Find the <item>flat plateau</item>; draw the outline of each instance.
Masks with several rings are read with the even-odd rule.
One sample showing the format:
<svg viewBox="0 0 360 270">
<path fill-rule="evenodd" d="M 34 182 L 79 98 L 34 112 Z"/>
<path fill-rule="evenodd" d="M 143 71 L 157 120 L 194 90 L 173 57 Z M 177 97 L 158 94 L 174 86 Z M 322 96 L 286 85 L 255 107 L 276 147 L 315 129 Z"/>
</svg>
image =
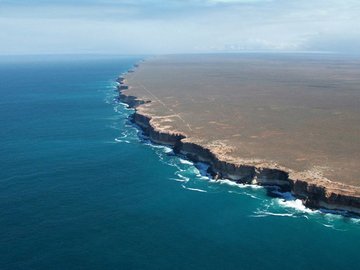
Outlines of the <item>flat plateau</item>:
<svg viewBox="0 0 360 270">
<path fill-rule="evenodd" d="M 289 184 L 291 191 L 296 195 L 312 200 L 311 205 L 333 209 L 342 209 L 360 213 L 360 179 L 359 175 L 360 155 L 360 59 L 347 56 L 307 54 L 220 54 L 218 55 L 194 55 L 162 56 L 149 59 L 143 63 L 133 72 L 126 74 L 124 83 L 128 84 L 130 89 L 122 90 L 120 96 L 125 100 L 131 97 L 135 100 L 137 115 L 145 117 L 153 130 L 159 133 L 178 136 L 182 143 L 199 146 L 209 151 L 214 157 L 204 161 L 214 164 L 213 172 L 236 181 L 263 184 L 281 184 L 284 177 L 291 180 Z M 253 173 L 240 172 L 236 169 L 228 169 L 211 159 L 234 165 L 237 168 L 253 168 Z M 266 175 L 257 172 L 265 169 L 272 171 L 271 181 L 265 181 Z M 311 186 L 315 189 L 320 187 L 322 195 L 308 195 Z M 182 147 L 181 152 L 194 156 L 189 147 Z M 308 186 L 304 188 L 295 187 L 297 180 Z M 159 143 L 175 144 L 172 140 L 168 141 L 159 139 Z M 342 196 L 352 198 L 351 203 Z M 276 174 L 276 170 L 287 175 Z"/>
</svg>

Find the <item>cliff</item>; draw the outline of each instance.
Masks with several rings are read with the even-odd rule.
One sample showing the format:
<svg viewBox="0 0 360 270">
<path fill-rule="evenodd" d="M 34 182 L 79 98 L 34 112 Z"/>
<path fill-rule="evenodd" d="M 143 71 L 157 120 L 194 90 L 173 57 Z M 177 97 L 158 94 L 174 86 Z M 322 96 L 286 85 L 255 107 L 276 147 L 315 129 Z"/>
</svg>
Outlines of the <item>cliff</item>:
<svg viewBox="0 0 360 270">
<path fill-rule="evenodd" d="M 314 209 L 324 208 L 332 210 L 346 211 L 360 216 L 360 197 L 357 188 L 344 184 L 329 181 L 315 175 L 311 176 L 297 173 L 289 169 L 269 164 L 256 165 L 244 163 L 242 164 L 227 161 L 215 153 L 212 149 L 202 145 L 203 144 L 189 141 L 186 135 L 180 132 L 175 131 L 171 132 L 163 130 L 159 125 L 155 125 L 151 116 L 141 110 L 141 105 L 152 101 L 139 100 L 136 96 L 127 95 L 124 87 L 119 86 L 119 100 L 127 104 L 136 110 L 130 119 L 139 126 L 153 143 L 168 145 L 173 147 L 175 153 L 180 153 L 195 162 L 203 162 L 209 165 L 209 172 L 215 179 L 224 178 L 229 179 L 238 183 L 253 184 L 263 186 L 276 186 L 285 191 L 289 191 L 296 197 L 302 200 L 305 206 Z M 121 77 L 117 80 L 124 85 L 124 77 Z"/>
</svg>

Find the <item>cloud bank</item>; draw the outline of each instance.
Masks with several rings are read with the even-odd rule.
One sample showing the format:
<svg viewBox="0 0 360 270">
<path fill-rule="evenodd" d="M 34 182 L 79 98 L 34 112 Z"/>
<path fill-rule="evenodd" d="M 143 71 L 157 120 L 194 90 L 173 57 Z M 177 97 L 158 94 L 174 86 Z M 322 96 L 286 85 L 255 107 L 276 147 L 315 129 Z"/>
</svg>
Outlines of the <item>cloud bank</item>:
<svg viewBox="0 0 360 270">
<path fill-rule="evenodd" d="M 175 53 L 237 52 L 246 51 L 310 51 L 352 53 L 360 53 L 360 10 L 360 1 L 356 0 L 184 0 L 139 0 L 135 1 L 125 0 L 79 0 L 75 1 L 17 0 L 8 1 L 0 0 L 0 54 L 74 53 L 148 54 Z"/>
</svg>

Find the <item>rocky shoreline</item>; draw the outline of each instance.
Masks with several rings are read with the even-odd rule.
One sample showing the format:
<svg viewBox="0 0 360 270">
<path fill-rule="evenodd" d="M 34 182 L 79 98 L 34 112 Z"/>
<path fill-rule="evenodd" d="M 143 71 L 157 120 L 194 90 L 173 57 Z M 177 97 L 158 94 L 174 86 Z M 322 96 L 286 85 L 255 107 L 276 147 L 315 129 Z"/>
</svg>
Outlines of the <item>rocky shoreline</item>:
<svg viewBox="0 0 360 270">
<path fill-rule="evenodd" d="M 221 159 L 209 149 L 199 144 L 187 140 L 186 135 L 180 132 L 171 132 L 162 130 L 153 124 L 151 116 L 141 112 L 141 105 L 152 101 L 144 101 L 126 93 L 127 89 L 132 87 L 125 84 L 126 76 L 120 76 L 117 80 L 118 84 L 119 100 L 135 110 L 134 114 L 131 117 L 131 121 L 138 125 L 149 138 L 154 143 L 171 146 L 175 152 L 183 155 L 193 162 L 202 162 L 208 164 L 209 168 L 208 172 L 212 175 L 214 179 L 228 179 L 238 183 L 259 185 L 262 186 L 275 186 L 279 188 L 283 191 L 291 192 L 296 198 L 301 199 L 306 207 L 313 209 L 325 209 L 339 211 L 343 211 L 360 216 L 360 197 L 357 193 L 352 191 L 353 187 L 343 184 L 329 181 L 326 179 L 310 179 L 306 176 L 301 175 L 279 166 L 275 167 L 271 166 L 259 166 L 248 164 L 236 164 Z M 130 72 L 134 72 L 133 68 Z"/>
</svg>

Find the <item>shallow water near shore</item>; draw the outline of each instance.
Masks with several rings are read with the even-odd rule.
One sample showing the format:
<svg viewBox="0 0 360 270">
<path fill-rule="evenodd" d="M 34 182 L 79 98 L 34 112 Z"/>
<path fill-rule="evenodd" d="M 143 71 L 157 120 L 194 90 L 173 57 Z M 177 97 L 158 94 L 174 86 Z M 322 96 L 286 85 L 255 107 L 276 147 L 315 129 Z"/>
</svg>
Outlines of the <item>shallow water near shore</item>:
<svg viewBox="0 0 360 270">
<path fill-rule="evenodd" d="M 307 209 L 296 199 L 269 198 L 263 188 L 236 184 L 229 181 L 213 181 L 203 175 L 207 165 L 192 163 L 181 157 L 175 156 L 170 148 L 151 144 L 127 118 L 134 112 L 117 101 L 114 81 L 118 75 L 131 67 L 140 57 L 63 56 L 51 57 L 0 58 L 1 119 L 0 172 L 0 269 L 243 269 L 276 269 L 280 267 L 295 269 L 355 269 L 359 266 L 357 256 L 360 244 L 360 221 L 356 219 Z"/>
</svg>

